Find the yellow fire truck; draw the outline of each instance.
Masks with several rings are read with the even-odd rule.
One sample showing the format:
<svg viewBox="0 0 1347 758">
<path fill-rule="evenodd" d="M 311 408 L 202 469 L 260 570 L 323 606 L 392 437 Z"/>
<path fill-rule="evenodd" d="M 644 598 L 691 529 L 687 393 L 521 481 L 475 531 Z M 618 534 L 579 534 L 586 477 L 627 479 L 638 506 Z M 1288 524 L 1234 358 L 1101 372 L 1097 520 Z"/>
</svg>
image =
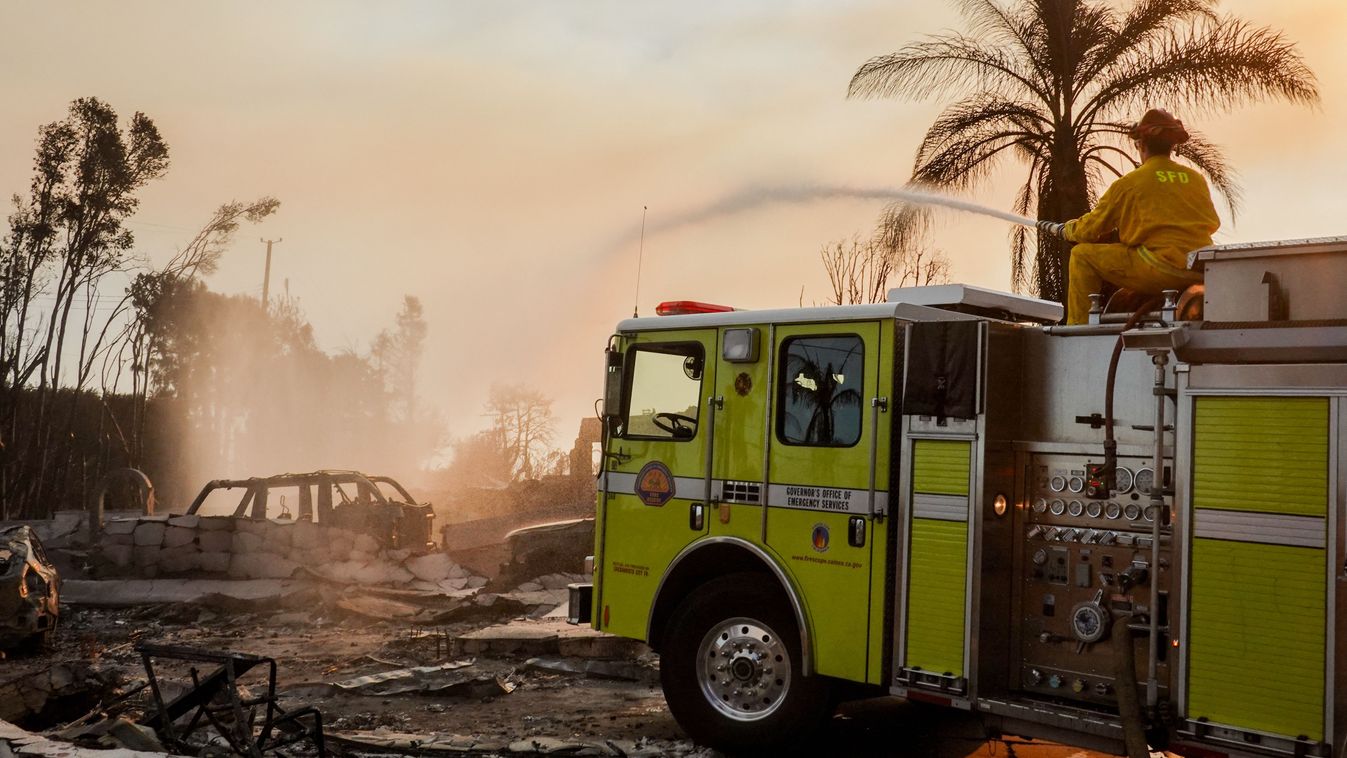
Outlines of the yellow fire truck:
<svg viewBox="0 0 1347 758">
<path fill-rule="evenodd" d="M 1205 290 L 1119 313 L 1098 305 L 1086 326 L 1060 326 L 1057 304 L 960 285 L 896 289 L 880 304 L 750 312 L 691 302 L 665 303 L 659 316 L 622 321 L 607 345 L 604 443 L 592 585 L 573 585 L 573 621 L 648 643 L 661 654 L 661 678 L 671 711 L 691 737 L 713 746 L 761 748 L 796 738 L 819 723 L 840 692 L 890 694 L 980 713 L 995 729 L 1109 750 L 1137 749 L 1138 739 L 1218 755 L 1339 756 L 1347 749 L 1347 715 L 1342 697 L 1344 631 L 1347 367 L 1346 238 L 1206 248 L 1191 255 L 1190 266 L 1205 273 Z"/>
</svg>

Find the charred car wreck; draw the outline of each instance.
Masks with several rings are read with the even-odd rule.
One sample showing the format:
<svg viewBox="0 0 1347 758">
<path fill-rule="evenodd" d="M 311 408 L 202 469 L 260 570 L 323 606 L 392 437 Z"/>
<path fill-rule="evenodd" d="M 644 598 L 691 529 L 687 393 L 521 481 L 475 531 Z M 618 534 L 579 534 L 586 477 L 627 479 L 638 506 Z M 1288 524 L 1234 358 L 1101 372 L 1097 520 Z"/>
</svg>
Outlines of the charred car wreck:
<svg viewBox="0 0 1347 758">
<path fill-rule="evenodd" d="M 48 558 L 34 530 L 30 526 L 21 525 L 0 529 L 0 650 L 26 646 L 41 647 L 52 640 L 59 618 L 59 576 L 56 568 Z"/>
<path fill-rule="evenodd" d="M 187 514 L 231 516 L 235 518 L 270 519 L 291 519 L 316 523 L 371 535 L 385 547 L 418 550 L 433 547 L 432 530 L 433 510 L 429 504 L 418 504 L 401 484 L 389 477 L 365 475 L 359 472 L 326 470 L 303 474 L 290 474 L 238 480 L 213 480 L 207 483 L 188 509 Z M 222 512 L 213 504 L 221 499 L 217 492 L 243 488 L 243 495 L 231 511 Z"/>
</svg>

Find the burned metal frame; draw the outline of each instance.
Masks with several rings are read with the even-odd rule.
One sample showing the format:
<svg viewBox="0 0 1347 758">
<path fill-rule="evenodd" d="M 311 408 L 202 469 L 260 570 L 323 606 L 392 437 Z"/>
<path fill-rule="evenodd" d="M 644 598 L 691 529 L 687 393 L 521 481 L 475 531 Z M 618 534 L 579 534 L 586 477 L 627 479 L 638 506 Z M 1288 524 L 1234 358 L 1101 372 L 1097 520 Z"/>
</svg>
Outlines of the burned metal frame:
<svg viewBox="0 0 1347 758">
<path fill-rule="evenodd" d="M 253 477 L 246 479 L 219 479 L 209 481 L 203 488 L 188 508 L 187 513 L 194 513 L 212 492 L 218 489 L 245 488 L 245 493 L 234 513 L 234 517 L 250 516 L 258 519 L 265 518 L 267 491 L 272 488 L 291 487 L 300 487 L 300 513 L 305 515 L 305 500 L 309 501 L 308 514 L 312 513 L 312 502 L 306 495 L 309 486 L 319 485 L 318 502 L 319 510 L 332 507 L 330 487 L 351 484 L 356 486 L 360 495 L 367 495 L 375 502 L 386 505 L 389 501 L 377 484 L 388 484 L 411 505 L 417 503 L 403 486 L 395 480 L 386 476 L 370 476 L 354 471 L 323 470 L 304 474 L 287 474 L 269 477 Z"/>
<path fill-rule="evenodd" d="M 191 750 L 188 738 L 207 725 L 212 726 L 238 755 L 255 758 L 305 740 L 313 741 L 319 758 L 327 757 L 320 711 L 310 706 L 287 712 L 278 704 L 276 692 L 277 665 L 274 659 L 245 653 L 206 650 L 183 646 L 140 644 L 135 648 L 141 655 L 154 701 L 154 709 L 146 714 L 141 723 L 155 729 L 171 750 Z M 194 665 L 190 670 L 193 687 L 167 702 L 154 669 L 154 659 L 214 664 L 218 667 L 202 678 Z M 240 691 L 238 679 L 262 664 L 267 667 L 265 693 L 248 698 Z M 259 705 L 265 705 L 263 722 L 254 735 L 254 714 L 247 712 Z M 177 722 L 190 712 L 191 718 L 184 727 Z"/>
<path fill-rule="evenodd" d="M 208 482 L 186 510 L 187 514 L 196 514 L 211 494 L 219 490 L 243 489 L 244 493 L 230 517 L 266 521 L 269 496 L 273 489 L 294 487 L 298 489 L 298 504 L 293 519 L 338 526 L 368 533 L 389 547 L 429 548 L 431 544 L 431 523 L 433 512 L 428 504 L 418 503 L 402 485 L 391 477 L 344 470 L 320 470 L 315 472 L 243 479 L 219 479 Z M 360 515 L 341 512 L 347 503 L 371 508 Z M 354 487 L 356 491 L 353 499 L 344 487 Z M 334 503 L 334 490 L 341 501 Z M 291 518 L 287 512 L 281 518 Z M 380 486 L 390 488 L 386 493 Z"/>
</svg>

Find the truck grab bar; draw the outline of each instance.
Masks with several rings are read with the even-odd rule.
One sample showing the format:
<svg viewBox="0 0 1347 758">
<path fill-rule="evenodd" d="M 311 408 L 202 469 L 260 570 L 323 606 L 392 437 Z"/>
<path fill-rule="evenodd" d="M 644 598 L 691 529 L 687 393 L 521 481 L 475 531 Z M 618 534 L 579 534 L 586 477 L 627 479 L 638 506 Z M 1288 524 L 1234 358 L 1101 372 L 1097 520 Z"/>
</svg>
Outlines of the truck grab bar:
<svg viewBox="0 0 1347 758">
<path fill-rule="evenodd" d="M 708 427 L 704 479 L 703 505 L 709 510 L 712 498 L 714 448 L 716 411 L 723 406 L 724 398 L 713 396 L 708 398 Z"/>
<path fill-rule="evenodd" d="M 868 498 L 868 516 L 881 518 L 885 515 L 882 511 L 877 514 L 875 505 L 876 497 L 877 462 L 878 446 L 879 414 L 888 410 L 888 397 L 874 397 L 871 401 L 871 427 L 869 457 Z"/>
</svg>

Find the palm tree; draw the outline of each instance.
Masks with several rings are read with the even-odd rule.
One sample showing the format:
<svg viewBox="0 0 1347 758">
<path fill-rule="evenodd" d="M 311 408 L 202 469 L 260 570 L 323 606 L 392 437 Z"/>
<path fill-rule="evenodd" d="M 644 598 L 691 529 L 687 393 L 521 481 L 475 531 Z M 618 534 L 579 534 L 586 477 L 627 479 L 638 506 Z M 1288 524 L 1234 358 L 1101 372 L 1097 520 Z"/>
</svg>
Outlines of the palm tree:
<svg viewBox="0 0 1347 758">
<path fill-rule="evenodd" d="M 1124 11 L 1105 0 L 956 0 L 968 24 L 968 32 L 935 35 L 864 63 L 850 80 L 849 97 L 924 97 L 955 92 L 963 98 L 948 106 L 929 128 L 917 152 L 911 183 L 963 191 L 985 179 L 1007 153 L 1029 164 L 1029 174 L 1014 203 L 1018 213 L 1058 222 L 1087 212 L 1105 181 L 1136 165 L 1125 139 L 1127 126 L 1147 107 L 1163 107 L 1190 119 L 1222 113 L 1248 102 L 1276 97 L 1306 105 L 1319 102 L 1315 79 L 1293 44 L 1276 31 L 1215 13 L 1216 0 L 1133 0 Z M 1027 230 L 1017 227 L 1012 236 L 1013 286 L 1061 301 L 1066 293 L 1069 247 L 1040 236 L 1030 261 Z M 1201 169 L 1235 214 L 1240 197 L 1235 177 L 1216 146 L 1197 135 L 1175 152 Z M 926 230 L 926 214 L 910 206 L 889 208 L 881 222 L 881 233 L 893 247 L 904 247 Z"/>
</svg>

